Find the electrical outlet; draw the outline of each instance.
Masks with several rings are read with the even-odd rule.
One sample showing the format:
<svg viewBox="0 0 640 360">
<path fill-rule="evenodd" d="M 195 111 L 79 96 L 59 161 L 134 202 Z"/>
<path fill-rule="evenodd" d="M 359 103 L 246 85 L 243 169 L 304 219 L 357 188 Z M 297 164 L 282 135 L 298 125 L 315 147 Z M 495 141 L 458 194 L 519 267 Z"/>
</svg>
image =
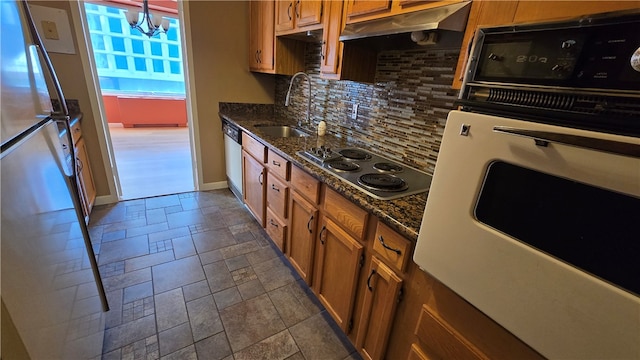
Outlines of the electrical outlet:
<svg viewBox="0 0 640 360">
<path fill-rule="evenodd" d="M 352 109 L 351 118 L 355 120 L 357 119 L 358 111 L 359 104 L 355 103 L 354 102 Z"/>
</svg>

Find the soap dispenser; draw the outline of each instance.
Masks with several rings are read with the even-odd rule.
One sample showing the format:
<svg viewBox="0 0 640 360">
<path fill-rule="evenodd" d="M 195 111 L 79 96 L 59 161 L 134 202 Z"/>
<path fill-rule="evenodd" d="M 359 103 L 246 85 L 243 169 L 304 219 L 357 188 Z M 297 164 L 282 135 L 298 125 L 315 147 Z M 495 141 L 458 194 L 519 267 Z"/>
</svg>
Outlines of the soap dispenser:
<svg viewBox="0 0 640 360">
<path fill-rule="evenodd" d="M 326 133 L 326 123 L 323 119 L 322 121 L 320 121 L 318 125 L 317 132 L 318 136 L 324 136 Z"/>
</svg>

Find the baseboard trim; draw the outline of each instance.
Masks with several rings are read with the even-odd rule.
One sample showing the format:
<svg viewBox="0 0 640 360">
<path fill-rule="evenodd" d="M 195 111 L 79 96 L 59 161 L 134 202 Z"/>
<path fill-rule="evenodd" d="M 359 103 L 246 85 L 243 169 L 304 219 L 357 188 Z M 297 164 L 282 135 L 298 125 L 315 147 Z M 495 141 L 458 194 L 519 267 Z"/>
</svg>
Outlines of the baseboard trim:
<svg viewBox="0 0 640 360">
<path fill-rule="evenodd" d="M 199 188 L 200 191 L 205 191 L 222 189 L 227 188 L 229 187 L 227 181 L 219 181 L 221 182 L 206 183 L 201 185 Z"/>
<path fill-rule="evenodd" d="M 221 181 L 219 182 L 208 183 L 201 185 L 199 191 L 204 191 L 217 190 L 227 188 L 229 188 L 227 181 Z M 107 195 L 103 196 L 98 196 L 95 201 L 94 206 L 101 205 L 116 203 L 119 201 L 117 195 Z"/>
<path fill-rule="evenodd" d="M 94 203 L 94 206 L 101 205 L 110 204 L 115 203 L 119 201 L 117 196 L 115 195 L 108 195 L 104 196 L 97 196 Z"/>
</svg>

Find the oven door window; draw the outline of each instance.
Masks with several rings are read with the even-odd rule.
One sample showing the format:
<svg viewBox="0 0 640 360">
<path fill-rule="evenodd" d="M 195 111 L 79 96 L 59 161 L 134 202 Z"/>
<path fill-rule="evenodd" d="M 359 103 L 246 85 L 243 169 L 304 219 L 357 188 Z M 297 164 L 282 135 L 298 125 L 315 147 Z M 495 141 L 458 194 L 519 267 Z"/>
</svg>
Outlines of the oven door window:
<svg viewBox="0 0 640 360">
<path fill-rule="evenodd" d="M 635 294 L 640 294 L 640 262 L 638 258 L 640 251 L 640 199 L 521 167 L 505 162 L 497 161 L 490 164 L 475 209 L 475 219 L 493 228 L 548 254 Z"/>
</svg>

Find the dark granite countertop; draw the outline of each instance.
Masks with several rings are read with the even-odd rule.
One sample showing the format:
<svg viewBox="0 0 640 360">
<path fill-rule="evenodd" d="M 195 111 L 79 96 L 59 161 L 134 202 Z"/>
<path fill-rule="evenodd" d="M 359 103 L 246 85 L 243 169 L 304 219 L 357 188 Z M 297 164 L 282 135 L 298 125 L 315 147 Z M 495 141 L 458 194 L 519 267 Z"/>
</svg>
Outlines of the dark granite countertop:
<svg viewBox="0 0 640 360">
<path fill-rule="evenodd" d="M 296 154 L 299 151 L 312 147 L 323 145 L 335 148 L 353 146 L 344 140 L 328 134 L 322 138 L 318 136 L 279 138 L 270 137 L 261 132 L 256 125 L 263 124 L 283 125 L 274 120 L 273 115 L 269 114 L 262 114 L 249 111 L 227 111 L 221 110 L 219 115 L 237 125 L 272 150 L 306 171 L 310 174 L 372 214 L 376 216 L 383 222 L 409 239 L 415 241 L 418 235 L 427 198 L 427 193 L 406 196 L 395 200 L 378 200 L 367 195 L 353 186 L 346 183 L 333 176 Z"/>
</svg>

